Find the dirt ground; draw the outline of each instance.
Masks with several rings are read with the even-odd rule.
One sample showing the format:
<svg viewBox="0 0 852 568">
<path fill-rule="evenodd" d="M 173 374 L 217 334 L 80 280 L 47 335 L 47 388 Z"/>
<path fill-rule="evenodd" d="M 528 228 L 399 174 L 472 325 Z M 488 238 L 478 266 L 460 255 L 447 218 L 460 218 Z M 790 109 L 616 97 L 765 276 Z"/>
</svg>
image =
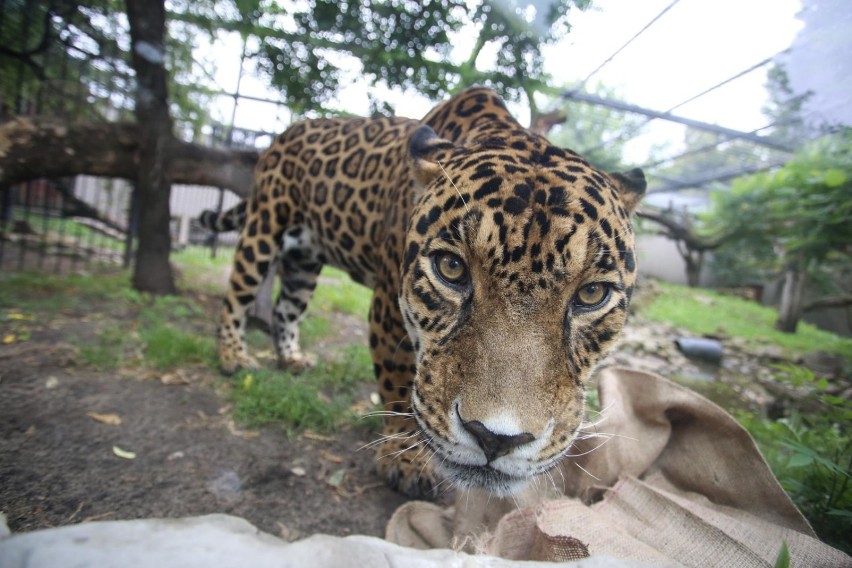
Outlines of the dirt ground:
<svg viewBox="0 0 852 568">
<path fill-rule="evenodd" d="M 317 532 L 335 535 L 362 534 L 383 536 L 385 523 L 405 498 L 386 487 L 374 471 L 372 450 L 355 451 L 376 437 L 366 428 L 351 427 L 331 436 L 306 433 L 289 438 L 279 426 L 247 431 L 232 421 L 228 400 L 217 388 L 216 372 L 200 367 L 188 370 L 172 385 L 157 379 L 96 372 L 74 364 L 74 348 L 57 340 L 74 331 L 73 319 L 66 328 L 37 332 L 25 343 L 0 346 L 0 507 L 13 533 L 88 521 L 226 513 L 241 516 L 263 530 L 291 541 Z M 119 457 L 122 452 L 134 452 L 135 458 Z M 121 424 L 112 424 L 111 414 L 120 418 Z"/>
</svg>

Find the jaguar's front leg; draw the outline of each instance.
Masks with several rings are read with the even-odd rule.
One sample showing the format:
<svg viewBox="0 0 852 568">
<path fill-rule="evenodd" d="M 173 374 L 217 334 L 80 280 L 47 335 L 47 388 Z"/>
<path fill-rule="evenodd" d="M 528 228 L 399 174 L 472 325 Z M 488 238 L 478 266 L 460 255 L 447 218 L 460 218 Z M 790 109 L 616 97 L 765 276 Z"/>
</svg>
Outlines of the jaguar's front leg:
<svg viewBox="0 0 852 568">
<path fill-rule="evenodd" d="M 416 372 L 415 355 L 411 342 L 403 326 L 396 298 L 390 300 L 384 291 L 377 289 L 373 297 L 370 315 L 370 343 L 375 372 L 385 414 L 382 434 L 384 439 L 377 447 L 376 457 L 378 470 L 391 486 L 408 496 L 415 498 L 433 498 L 439 481 L 431 461 L 432 453 L 421 435 L 419 426 L 413 416 L 409 400 L 410 392 Z"/>
</svg>

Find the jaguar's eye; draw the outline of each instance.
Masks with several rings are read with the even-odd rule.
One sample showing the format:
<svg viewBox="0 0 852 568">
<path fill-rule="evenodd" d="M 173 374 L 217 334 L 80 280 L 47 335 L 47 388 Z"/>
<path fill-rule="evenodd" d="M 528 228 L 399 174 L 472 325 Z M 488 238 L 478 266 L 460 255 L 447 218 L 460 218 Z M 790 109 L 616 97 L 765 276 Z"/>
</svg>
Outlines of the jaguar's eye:
<svg viewBox="0 0 852 568">
<path fill-rule="evenodd" d="M 439 277 L 447 283 L 454 286 L 461 286 L 466 284 L 468 277 L 467 268 L 463 260 L 458 256 L 452 253 L 446 252 L 439 252 L 433 258 L 435 270 Z"/>
<path fill-rule="evenodd" d="M 575 295 L 573 301 L 574 307 L 583 310 L 588 310 L 595 309 L 603 305 L 608 298 L 611 290 L 610 284 L 602 283 L 591 283 L 585 285 L 578 290 Z"/>
</svg>

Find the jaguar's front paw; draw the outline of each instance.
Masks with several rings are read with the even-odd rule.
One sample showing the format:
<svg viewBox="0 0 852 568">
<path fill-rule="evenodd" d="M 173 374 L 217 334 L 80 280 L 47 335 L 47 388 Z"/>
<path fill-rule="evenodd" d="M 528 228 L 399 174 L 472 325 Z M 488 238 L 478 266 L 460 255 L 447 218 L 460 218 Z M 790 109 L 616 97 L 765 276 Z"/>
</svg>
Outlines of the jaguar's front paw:
<svg viewBox="0 0 852 568">
<path fill-rule="evenodd" d="M 289 370 L 296 373 L 312 368 L 316 365 L 317 359 L 315 355 L 299 351 L 280 356 L 278 364 L 280 368 Z"/>
<path fill-rule="evenodd" d="M 239 353 L 228 353 L 220 351 L 219 355 L 220 363 L 220 367 L 223 374 L 230 375 L 240 370 L 247 369 L 259 369 L 261 366 L 256 360 L 245 352 Z"/>
<path fill-rule="evenodd" d="M 413 434 L 410 438 L 402 437 L 387 440 L 378 446 L 376 454 L 378 471 L 387 481 L 391 487 L 409 497 L 415 499 L 434 499 L 438 496 L 441 479 L 437 474 L 431 462 L 432 453 L 421 441 L 419 435 Z"/>
</svg>

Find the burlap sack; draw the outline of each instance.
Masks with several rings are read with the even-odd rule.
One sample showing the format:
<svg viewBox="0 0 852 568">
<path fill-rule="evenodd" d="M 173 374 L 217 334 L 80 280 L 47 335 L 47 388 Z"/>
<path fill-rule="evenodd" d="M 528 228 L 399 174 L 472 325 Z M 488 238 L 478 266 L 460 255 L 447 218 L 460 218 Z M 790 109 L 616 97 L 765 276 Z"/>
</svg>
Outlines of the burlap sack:
<svg viewBox="0 0 852 568">
<path fill-rule="evenodd" d="M 614 368 L 600 372 L 598 388 L 603 411 L 595 426 L 583 432 L 598 436 L 579 440 L 559 471 L 536 481 L 528 491 L 511 499 L 497 499 L 479 491 L 459 492 L 454 507 L 443 509 L 430 503 L 412 502 L 399 508 L 388 524 L 386 538 L 392 542 L 416 548 L 454 548 L 521 560 L 566 560 L 601 554 L 658 565 L 749 567 L 773 565 L 784 541 L 789 548 L 793 566 L 852 566 L 852 558 L 822 543 L 776 481 L 749 434 L 730 415 L 702 396 L 653 374 Z"/>
</svg>

